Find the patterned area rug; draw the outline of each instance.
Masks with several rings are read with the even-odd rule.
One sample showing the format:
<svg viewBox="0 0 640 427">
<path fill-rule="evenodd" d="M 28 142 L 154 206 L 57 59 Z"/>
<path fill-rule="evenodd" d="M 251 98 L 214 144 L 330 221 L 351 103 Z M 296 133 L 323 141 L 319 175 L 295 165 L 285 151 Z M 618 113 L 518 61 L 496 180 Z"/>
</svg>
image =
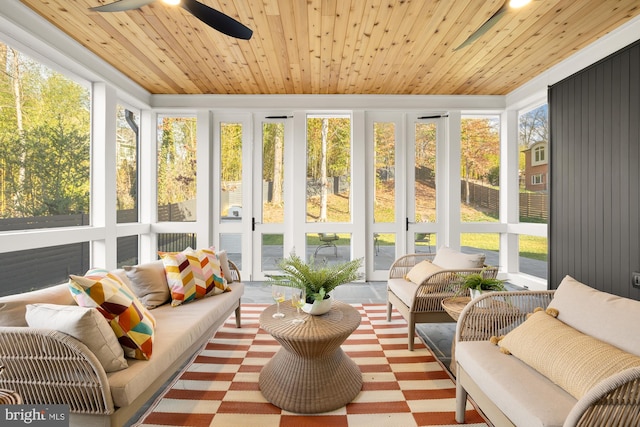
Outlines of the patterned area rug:
<svg viewBox="0 0 640 427">
<path fill-rule="evenodd" d="M 442 365 L 417 336 L 414 352 L 407 351 L 406 321 L 396 312 L 390 323 L 386 321 L 386 304 L 353 304 L 363 314 L 360 326 L 345 342 L 341 348 L 358 364 L 363 375 L 363 389 L 351 403 L 335 411 L 311 415 L 294 414 L 283 410 L 266 401 L 259 390 L 258 379 L 260 370 L 281 346 L 271 336 L 259 327 L 259 315 L 268 304 L 243 304 L 242 328 L 236 330 L 234 316 L 230 317 L 224 325 L 142 417 L 136 426 L 286 427 L 365 427 L 460 426 L 454 420 L 455 402 L 455 383 Z M 487 426 L 486 420 L 468 403 L 466 414 L 467 426 Z"/>
</svg>

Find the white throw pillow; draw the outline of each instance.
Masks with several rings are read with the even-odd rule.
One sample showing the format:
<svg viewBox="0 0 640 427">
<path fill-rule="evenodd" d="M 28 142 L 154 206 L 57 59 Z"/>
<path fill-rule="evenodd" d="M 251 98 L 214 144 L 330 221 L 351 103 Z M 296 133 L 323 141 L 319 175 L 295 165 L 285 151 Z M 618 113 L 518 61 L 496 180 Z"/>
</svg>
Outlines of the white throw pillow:
<svg viewBox="0 0 640 427">
<path fill-rule="evenodd" d="M 123 350 L 109 324 L 101 313 L 97 309 L 77 306 L 69 306 L 49 304 L 28 304 L 26 308 L 26 321 L 30 327 L 57 330 L 75 338 L 87 346 L 92 353 L 97 357 L 106 372 L 118 371 L 128 367 Z"/>
<path fill-rule="evenodd" d="M 443 246 L 437 250 L 436 255 L 433 260 L 433 263 L 445 269 L 450 269 L 452 270 L 461 269 L 483 268 L 485 257 L 484 253 L 472 254 L 464 254 L 458 251 L 445 246 Z"/>
</svg>

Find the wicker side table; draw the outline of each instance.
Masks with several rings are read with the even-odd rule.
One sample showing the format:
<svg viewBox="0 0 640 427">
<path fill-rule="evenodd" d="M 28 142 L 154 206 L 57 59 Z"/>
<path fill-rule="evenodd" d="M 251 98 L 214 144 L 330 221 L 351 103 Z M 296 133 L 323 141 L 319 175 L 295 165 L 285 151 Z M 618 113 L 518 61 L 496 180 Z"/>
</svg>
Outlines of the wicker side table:
<svg viewBox="0 0 640 427">
<path fill-rule="evenodd" d="M 275 320 L 272 316 L 276 309 L 275 305 L 268 307 L 260 316 L 260 326 L 274 337 L 283 346 L 276 354 L 261 370 L 259 378 L 259 387 L 265 398 L 274 405 L 293 413 L 317 413 L 335 410 L 352 401 L 362 388 L 362 375 L 357 365 L 344 352 L 340 346 L 360 324 L 361 316 L 357 310 L 348 304 L 334 301 L 331 309 L 328 313 L 318 316 L 305 315 L 306 322 L 297 326 L 291 323 L 297 315 L 295 310 L 288 301 L 281 304 L 281 312 L 285 313 L 287 317 Z"/>
</svg>

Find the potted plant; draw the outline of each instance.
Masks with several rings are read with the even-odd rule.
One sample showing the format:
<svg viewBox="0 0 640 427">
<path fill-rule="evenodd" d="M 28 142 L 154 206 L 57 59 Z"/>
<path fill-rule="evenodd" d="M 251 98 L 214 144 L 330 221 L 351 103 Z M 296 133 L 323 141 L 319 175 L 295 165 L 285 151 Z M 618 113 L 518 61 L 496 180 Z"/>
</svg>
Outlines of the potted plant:
<svg viewBox="0 0 640 427">
<path fill-rule="evenodd" d="M 473 299 L 479 296 L 484 292 L 493 291 L 505 291 L 504 280 L 484 276 L 484 271 L 478 273 L 474 273 L 462 276 L 461 290 L 469 289 L 472 299 Z"/>
<path fill-rule="evenodd" d="M 277 265 L 282 273 L 274 276 L 270 279 L 277 284 L 304 290 L 306 294 L 306 304 L 301 310 L 311 314 L 322 314 L 330 310 L 331 302 L 329 293 L 338 286 L 355 280 L 360 277 L 358 270 L 362 264 L 363 258 L 334 264 L 318 263 L 312 256 L 308 263 L 293 252 L 288 257 L 281 260 Z"/>
</svg>

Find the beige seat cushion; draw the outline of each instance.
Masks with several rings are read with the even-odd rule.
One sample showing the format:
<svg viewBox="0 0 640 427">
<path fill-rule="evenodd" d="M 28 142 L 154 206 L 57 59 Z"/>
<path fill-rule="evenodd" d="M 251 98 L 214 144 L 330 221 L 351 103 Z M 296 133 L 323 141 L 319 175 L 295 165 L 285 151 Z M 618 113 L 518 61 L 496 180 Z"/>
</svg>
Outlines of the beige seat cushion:
<svg viewBox="0 0 640 427">
<path fill-rule="evenodd" d="M 198 349 L 191 346 L 202 344 L 202 338 L 207 339 L 212 336 L 204 336 L 211 327 L 218 322 L 224 322 L 223 314 L 235 304 L 244 292 L 244 284 L 240 282 L 235 282 L 230 285 L 231 291 L 213 297 L 196 300 L 188 304 L 173 307 L 168 304 L 158 307 L 153 311 L 156 321 L 154 349 L 153 357 L 149 361 L 137 360 L 128 360 L 129 368 L 125 370 L 108 374 L 108 378 L 114 403 L 118 407 L 127 406 L 142 393 L 164 372 L 188 349 L 190 355 Z"/>
<path fill-rule="evenodd" d="M 478 386 L 493 402 L 517 427 L 561 427 L 577 400 L 571 395 L 516 357 L 508 356 L 500 352 L 498 347 L 487 341 L 463 341 L 456 344 L 455 354 L 457 363 L 473 378 Z"/>
<path fill-rule="evenodd" d="M 584 334 L 567 325 L 543 311 L 538 311 L 500 340 L 498 345 L 524 362 L 561 387 L 577 399 L 579 399 L 598 383 L 611 376 L 632 367 L 640 367 L 640 357 L 623 351 L 611 345 Z"/>
<path fill-rule="evenodd" d="M 409 307 L 412 307 L 413 301 L 418 284 L 407 280 L 403 278 L 393 278 L 388 280 L 387 285 L 388 289 L 394 293 L 403 303 Z"/>
</svg>

